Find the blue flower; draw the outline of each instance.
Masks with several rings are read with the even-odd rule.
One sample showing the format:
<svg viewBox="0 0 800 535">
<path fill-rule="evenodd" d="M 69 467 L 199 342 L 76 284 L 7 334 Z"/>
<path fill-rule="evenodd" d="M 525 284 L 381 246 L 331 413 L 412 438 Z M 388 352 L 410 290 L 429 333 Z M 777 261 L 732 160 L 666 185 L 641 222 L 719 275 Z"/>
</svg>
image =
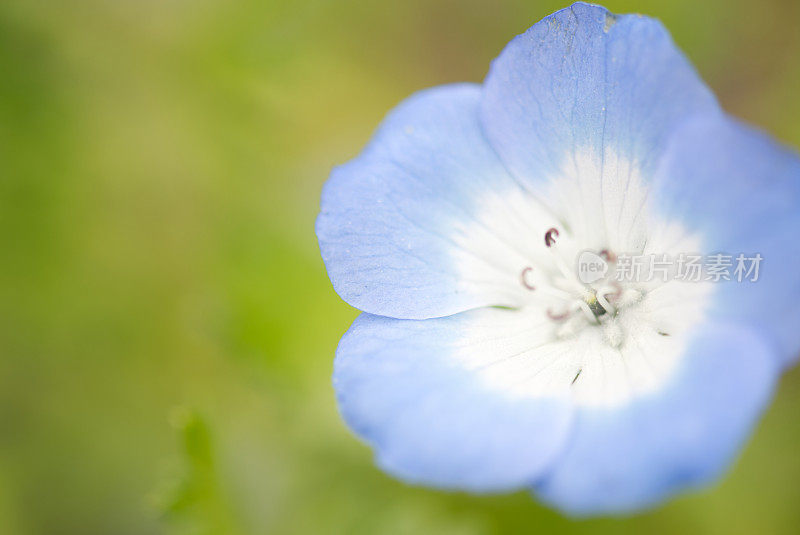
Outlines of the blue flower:
<svg viewBox="0 0 800 535">
<path fill-rule="evenodd" d="M 543 501 L 572 514 L 619 513 L 651 506 L 680 490 L 707 484 L 726 470 L 768 402 L 780 374 L 800 352 L 800 273 L 793 262 L 800 257 L 800 160 L 795 153 L 724 114 L 715 99 L 658 21 L 637 15 L 615 16 L 600 6 L 579 3 L 551 15 L 511 41 L 494 62 L 484 83 L 443 86 L 416 93 L 391 112 L 360 156 L 334 170 L 324 189 L 316 229 L 324 262 L 337 293 L 362 312 L 338 346 L 333 379 L 341 414 L 348 425 L 374 448 L 379 466 L 409 483 L 484 493 L 529 488 Z M 735 264 L 736 255 L 763 258 L 759 276 L 748 281 L 679 280 L 680 262 L 659 279 L 652 263 L 633 278 L 613 278 L 632 256 L 682 259 L 693 253 Z M 581 253 L 602 271 L 590 280 L 582 275 Z"/>
</svg>

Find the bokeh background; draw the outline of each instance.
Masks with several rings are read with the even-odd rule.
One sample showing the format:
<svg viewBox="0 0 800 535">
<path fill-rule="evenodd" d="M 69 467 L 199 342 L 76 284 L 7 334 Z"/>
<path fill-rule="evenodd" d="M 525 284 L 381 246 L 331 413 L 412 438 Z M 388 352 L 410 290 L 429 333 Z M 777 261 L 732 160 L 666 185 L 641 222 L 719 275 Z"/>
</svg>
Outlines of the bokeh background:
<svg viewBox="0 0 800 535">
<path fill-rule="evenodd" d="M 480 497 L 407 487 L 373 468 L 370 451 L 348 432 L 337 415 L 330 378 L 334 348 L 356 313 L 335 295 L 324 271 L 313 231 L 320 189 L 331 167 L 355 156 L 390 107 L 417 89 L 454 81 L 481 81 L 491 60 L 512 37 L 565 3 L 549 1 L 171 0 L 3 0 L 0 9 L 0 534 L 323 534 L 643 533 L 797 533 L 800 523 L 799 372 L 788 373 L 774 403 L 731 473 L 715 488 L 682 497 L 654 511 L 630 518 L 572 521 L 536 504 L 527 494 Z M 661 18 L 730 112 L 766 129 L 788 144 L 800 145 L 800 2 L 786 1 L 608 1 L 613 12 L 643 12 Z"/>
</svg>

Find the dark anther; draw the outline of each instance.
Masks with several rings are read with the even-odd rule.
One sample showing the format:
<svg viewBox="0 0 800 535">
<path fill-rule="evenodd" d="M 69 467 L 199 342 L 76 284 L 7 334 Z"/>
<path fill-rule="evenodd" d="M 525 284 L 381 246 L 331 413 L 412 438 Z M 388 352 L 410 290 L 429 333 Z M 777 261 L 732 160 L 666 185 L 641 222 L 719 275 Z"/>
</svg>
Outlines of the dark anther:
<svg viewBox="0 0 800 535">
<path fill-rule="evenodd" d="M 531 291 L 536 290 L 534 286 L 528 283 L 526 276 L 528 273 L 533 271 L 533 267 L 527 267 L 522 270 L 522 271 L 520 275 L 520 279 L 523 286 L 529 290 Z"/>
<path fill-rule="evenodd" d="M 662 336 L 671 336 L 667 333 L 662 331 L 658 331 L 658 334 Z"/>
<path fill-rule="evenodd" d="M 547 247 L 551 247 L 555 242 L 555 238 L 559 236 L 559 231 L 555 228 L 550 228 L 545 234 L 544 240 Z"/>
<path fill-rule="evenodd" d="M 597 298 L 593 296 L 585 301 L 588 305 L 595 317 L 599 319 L 599 317 L 607 313 L 607 311 L 597 299 Z"/>
<path fill-rule="evenodd" d="M 617 258 L 616 254 L 611 251 L 608 250 L 608 249 L 604 249 L 599 252 L 599 256 L 605 260 L 606 262 L 610 262 L 615 263 L 617 259 Z"/>
</svg>

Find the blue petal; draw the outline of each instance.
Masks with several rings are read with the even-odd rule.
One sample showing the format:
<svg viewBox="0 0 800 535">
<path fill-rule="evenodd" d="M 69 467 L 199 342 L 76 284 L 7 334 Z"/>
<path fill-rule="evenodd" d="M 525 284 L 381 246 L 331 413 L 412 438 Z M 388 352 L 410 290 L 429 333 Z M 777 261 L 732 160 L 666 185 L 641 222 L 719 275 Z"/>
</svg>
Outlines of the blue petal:
<svg viewBox="0 0 800 535">
<path fill-rule="evenodd" d="M 518 398 L 488 387 L 474 370 L 469 371 L 452 355 L 467 344 L 482 344 L 492 358 L 507 357 L 510 350 L 507 340 L 471 340 L 470 332 L 485 321 L 497 323 L 514 312 L 494 309 L 483 309 L 445 318 L 425 320 L 400 320 L 362 314 L 340 342 L 335 363 L 334 384 L 341 414 L 350 427 L 374 447 L 378 464 L 390 473 L 410 483 L 481 492 L 503 491 L 527 486 L 547 467 L 562 448 L 569 424 L 571 411 L 568 395 L 536 398 Z"/>
<path fill-rule="evenodd" d="M 718 110 L 716 100 L 672 41 L 666 29 L 656 20 L 638 15 L 613 15 L 601 6 L 576 3 L 547 17 L 511 41 L 492 65 L 484 85 L 482 120 L 487 137 L 515 177 L 532 184 L 553 176 L 579 151 L 589 151 L 599 163 L 610 156 L 637 164 L 642 176 L 649 177 L 670 133 L 678 123 L 698 112 Z M 606 174 L 627 173 L 626 167 L 600 165 L 603 174 L 589 197 L 594 202 L 603 195 L 602 184 Z M 596 181 L 597 177 L 576 177 L 582 181 Z"/>
<path fill-rule="evenodd" d="M 494 191 L 518 188 L 484 138 L 477 119 L 480 86 L 463 84 L 431 89 L 417 93 L 402 103 L 387 117 L 367 149 L 356 159 L 334 170 L 324 189 L 316 229 L 323 258 L 335 289 L 348 303 L 366 312 L 393 317 L 418 319 L 442 316 L 486 305 L 514 305 L 503 298 L 489 296 L 481 287 L 481 281 L 471 280 L 459 273 L 453 259 L 454 251 L 462 246 L 453 239 L 475 215 L 475 204 Z M 514 252 L 479 250 L 463 252 L 490 271 L 497 259 L 509 257 Z M 505 278 L 518 288 L 516 281 L 519 272 L 515 271 Z M 490 285 L 501 279 L 494 271 Z M 503 244 L 503 239 L 492 239 L 493 244 Z"/>
<path fill-rule="evenodd" d="M 718 318 L 746 322 L 759 329 L 777 345 L 777 357 L 785 364 L 794 361 L 800 351 L 800 304 L 800 271 L 797 266 L 800 252 L 800 159 L 795 152 L 774 142 L 766 135 L 727 118 L 715 115 L 695 118 L 677 132 L 654 182 L 652 197 L 665 216 L 703 234 L 705 251 L 709 254 L 724 253 L 735 257 L 742 252 L 748 258 L 758 253 L 763 257 L 757 282 L 721 282 L 716 290 L 712 315 Z"/>
<path fill-rule="evenodd" d="M 760 336 L 738 325 L 704 325 L 685 355 L 682 367 L 668 388 L 656 395 L 639 400 L 619 410 L 582 409 L 576 416 L 573 435 L 563 456 L 554 462 L 554 470 L 534 487 L 542 499 L 571 514 L 621 513 L 653 505 L 679 490 L 704 484 L 718 477 L 731 461 L 769 400 L 777 374 L 773 355 Z"/>
</svg>

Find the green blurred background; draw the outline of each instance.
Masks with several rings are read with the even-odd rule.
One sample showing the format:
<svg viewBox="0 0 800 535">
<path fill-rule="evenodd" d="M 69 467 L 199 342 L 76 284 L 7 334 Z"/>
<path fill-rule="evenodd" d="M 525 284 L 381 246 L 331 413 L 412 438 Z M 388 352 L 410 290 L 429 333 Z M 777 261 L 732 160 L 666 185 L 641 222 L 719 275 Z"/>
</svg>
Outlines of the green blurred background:
<svg viewBox="0 0 800 535">
<path fill-rule="evenodd" d="M 565 3 L 548 1 L 154 0 L 4 1 L 0 7 L 0 534 L 204 534 L 607 533 L 797 533 L 800 525 L 799 372 L 785 376 L 774 404 L 731 473 L 715 488 L 680 498 L 653 512 L 632 518 L 571 521 L 536 504 L 527 494 L 481 497 L 410 488 L 374 469 L 369 450 L 349 434 L 337 416 L 330 376 L 335 345 L 357 313 L 335 295 L 324 271 L 313 231 L 320 189 L 331 167 L 356 155 L 386 111 L 416 89 L 454 81 L 480 81 L 507 40 Z M 671 0 L 660 2 L 607 2 L 615 12 L 639 11 L 662 19 L 729 111 L 767 129 L 792 146 L 800 145 L 800 5 L 796 0 L 764 2 Z"/>
</svg>

